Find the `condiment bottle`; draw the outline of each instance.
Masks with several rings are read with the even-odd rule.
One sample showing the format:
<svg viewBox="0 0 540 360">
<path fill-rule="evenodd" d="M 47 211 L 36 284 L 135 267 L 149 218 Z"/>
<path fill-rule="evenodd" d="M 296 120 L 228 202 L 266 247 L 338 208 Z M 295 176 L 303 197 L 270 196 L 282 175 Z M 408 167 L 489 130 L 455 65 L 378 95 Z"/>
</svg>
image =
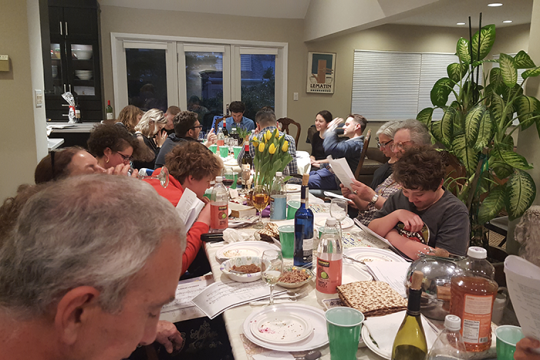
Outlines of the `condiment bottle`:
<svg viewBox="0 0 540 360">
<path fill-rule="evenodd" d="M 463 360 L 469 358 L 460 332 L 461 326 L 461 320 L 458 316 L 452 315 L 446 315 L 444 324 L 445 328 L 439 335 L 429 352 L 427 360 Z"/>
<path fill-rule="evenodd" d="M 210 228 L 220 230 L 228 228 L 228 197 L 229 197 L 227 188 L 223 185 L 221 175 L 216 178 L 216 184 L 212 190 L 211 201 L 211 215 Z"/>
<path fill-rule="evenodd" d="M 342 259 L 343 247 L 339 229 L 335 218 L 328 218 L 325 226 L 317 249 L 316 268 L 316 293 L 317 299 L 320 303 L 324 299 L 331 298 L 335 298 L 337 293 L 337 286 L 342 285 Z"/>
<path fill-rule="evenodd" d="M 462 321 L 461 332 L 467 351 L 476 352 L 482 352 L 491 348 L 491 323 L 493 304 L 497 293 L 498 287 L 497 283 L 493 280 L 495 272 L 494 267 L 486 260 L 487 256 L 486 249 L 479 247 L 469 247 L 466 258 L 456 263 L 465 271 L 464 275 L 457 276 L 452 278 L 451 283 L 450 313 L 460 317 Z"/>
</svg>

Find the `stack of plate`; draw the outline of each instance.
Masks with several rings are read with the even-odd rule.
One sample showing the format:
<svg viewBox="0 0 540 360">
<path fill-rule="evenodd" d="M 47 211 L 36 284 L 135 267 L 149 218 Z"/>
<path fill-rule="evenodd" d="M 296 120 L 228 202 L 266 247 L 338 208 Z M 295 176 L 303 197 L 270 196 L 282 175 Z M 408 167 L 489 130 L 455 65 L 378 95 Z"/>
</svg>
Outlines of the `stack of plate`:
<svg viewBox="0 0 540 360">
<path fill-rule="evenodd" d="M 328 340 L 325 315 L 322 310 L 308 306 L 297 304 L 281 304 L 272 306 L 251 314 L 245 321 L 243 325 L 243 331 L 245 336 L 252 342 L 261 347 L 277 351 L 304 351 L 316 349 L 327 344 Z"/>
</svg>

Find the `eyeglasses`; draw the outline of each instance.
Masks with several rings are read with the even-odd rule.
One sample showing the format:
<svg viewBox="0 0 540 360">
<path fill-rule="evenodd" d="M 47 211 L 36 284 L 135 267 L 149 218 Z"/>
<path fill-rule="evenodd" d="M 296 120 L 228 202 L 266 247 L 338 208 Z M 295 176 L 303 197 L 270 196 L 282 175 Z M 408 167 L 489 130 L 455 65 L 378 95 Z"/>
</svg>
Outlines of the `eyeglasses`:
<svg viewBox="0 0 540 360">
<path fill-rule="evenodd" d="M 384 143 L 384 142 L 377 141 L 377 144 L 378 148 L 386 147 L 387 146 L 392 142 L 393 142 L 393 139 L 392 139 L 388 141 Z"/>
<path fill-rule="evenodd" d="M 201 129 L 202 129 L 203 126 L 201 125 L 197 125 L 199 126 L 195 126 L 190 129 L 198 129 L 196 128 Z"/>
<path fill-rule="evenodd" d="M 404 141 L 406 142 L 402 142 L 396 143 L 392 145 L 392 149 L 393 151 L 398 150 L 404 150 L 408 144 L 412 144 L 412 142 L 410 141 Z"/>
<path fill-rule="evenodd" d="M 122 158 L 124 162 L 129 161 L 133 160 L 132 159 L 132 156 L 128 155 L 125 155 L 119 152 L 117 152 Z"/>
</svg>

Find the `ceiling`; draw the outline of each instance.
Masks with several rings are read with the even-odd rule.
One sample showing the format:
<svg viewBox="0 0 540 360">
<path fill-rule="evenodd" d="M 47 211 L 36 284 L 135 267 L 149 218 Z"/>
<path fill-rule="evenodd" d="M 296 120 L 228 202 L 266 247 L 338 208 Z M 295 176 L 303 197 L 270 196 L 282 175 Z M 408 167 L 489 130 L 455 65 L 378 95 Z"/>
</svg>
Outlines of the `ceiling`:
<svg viewBox="0 0 540 360">
<path fill-rule="evenodd" d="M 404 16 L 392 23 L 413 25 L 457 27 L 456 22 L 464 22 L 468 25 L 468 16 L 471 16 L 472 26 L 477 28 L 479 13 L 482 13 L 482 24 L 494 24 L 498 27 L 526 24 L 530 23 L 533 0 L 455 0 L 451 2 L 441 1 L 428 6 L 422 11 L 408 17 Z M 147 9 L 233 15 L 271 18 L 304 19 L 311 0 L 151 0 L 99 0 L 102 5 Z M 495 1 L 503 2 L 503 7 L 488 7 L 487 4 Z M 503 20 L 512 20 L 512 24 L 503 24 Z"/>
</svg>

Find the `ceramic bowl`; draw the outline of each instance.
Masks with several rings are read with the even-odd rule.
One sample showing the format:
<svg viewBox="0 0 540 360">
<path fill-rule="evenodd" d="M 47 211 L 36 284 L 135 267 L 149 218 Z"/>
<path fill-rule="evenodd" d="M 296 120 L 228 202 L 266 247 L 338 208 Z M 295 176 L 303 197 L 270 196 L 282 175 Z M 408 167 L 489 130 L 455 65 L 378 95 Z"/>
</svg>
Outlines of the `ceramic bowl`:
<svg viewBox="0 0 540 360">
<path fill-rule="evenodd" d="M 283 268 L 283 272 L 286 272 L 294 270 L 299 270 L 307 274 L 309 277 L 305 280 L 301 282 L 296 283 L 292 283 L 278 282 L 277 285 L 278 285 L 285 288 L 292 289 L 301 287 L 308 283 L 314 276 L 313 272 L 309 269 L 295 266 L 284 266 Z"/>
<path fill-rule="evenodd" d="M 259 280 L 262 276 L 261 272 L 247 274 L 241 273 L 231 272 L 230 269 L 234 266 L 238 266 L 245 265 L 254 264 L 261 267 L 261 261 L 260 257 L 250 256 L 241 256 L 232 258 L 222 263 L 219 269 L 230 278 L 235 281 L 240 282 L 251 282 Z"/>
<path fill-rule="evenodd" d="M 90 70 L 75 70 L 75 74 L 79 79 L 84 80 L 90 80 L 92 77 L 92 71 Z"/>
</svg>

